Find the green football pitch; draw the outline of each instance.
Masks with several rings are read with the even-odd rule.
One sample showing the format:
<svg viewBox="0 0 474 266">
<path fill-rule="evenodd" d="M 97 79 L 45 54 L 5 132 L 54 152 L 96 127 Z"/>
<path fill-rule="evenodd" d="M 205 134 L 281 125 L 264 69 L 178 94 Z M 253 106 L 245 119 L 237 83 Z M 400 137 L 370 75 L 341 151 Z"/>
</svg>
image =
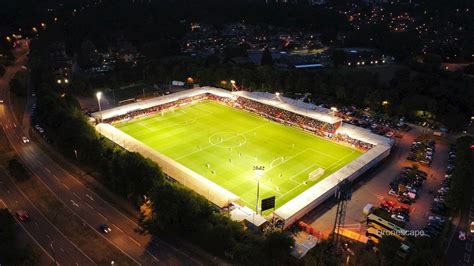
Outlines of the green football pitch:
<svg viewBox="0 0 474 266">
<path fill-rule="evenodd" d="M 265 170 L 260 178 L 260 199 L 276 195 L 276 209 L 302 192 L 361 155 L 360 151 L 324 139 L 298 129 L 265 119 L 255 114 L 229 107 L 213 101 L 206 101 L 185 106 L 166 112 L 116 125 L 116 127 L 129 135 L 240 197 L 244 205 L 255 210 L 257 187 L 257 180 L 253 166 L 264 166 Z M 309 174 L 320 168 L 324 169 L 324 174 L 316 178 L 310 179 Z"/>
</svg>

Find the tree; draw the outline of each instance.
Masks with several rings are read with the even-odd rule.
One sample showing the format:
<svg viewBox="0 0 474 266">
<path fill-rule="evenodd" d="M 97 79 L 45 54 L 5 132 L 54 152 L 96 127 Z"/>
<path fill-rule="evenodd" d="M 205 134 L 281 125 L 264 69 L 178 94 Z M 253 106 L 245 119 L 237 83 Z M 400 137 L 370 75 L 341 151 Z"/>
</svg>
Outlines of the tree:
<svg viewBox="0 0 474 266">
<path fill-rule="evenodd" d="M 294 239 L 286 233 L 278 232 L 271 232 L 266 235 L 263 245 L 263 252 L 267 258 L 271 258 L 272 261 L 268 261 L 269 265 L 276 265 L 280 264 L 280 265 L 284 264 L 289 261 L 289 255 L 294 244 Z"/>
<path fill-rule="evenodd" d="M 395 258 L 397 258 L 397 252 L 400 248 L 401 242 L 394 236 L 389 235 L 391 236 L 386 236 L 382 237 L 378 246 L 380 253 L 383 257 L 385 262 L 389 265 L 395 265 Z"/>
<path fill-rule="evenodd" d="M 431 67 L 435 70 L 435 69 L 439 69 L 442 62 L 442 58 L 440 55 L 434 54 L 426 54 L 423 59 L 423 63 Z"/>
<path fill-rule="evenodd" d="M 4 75 L 6 70 L 4 66 L 2 65 L 0 65 L 0 77 L 4 77 L 2 76 Z"/>
<path fill-rule="evenodd" d="M 337 49 L 333 50 L 331 58 L 333 63 L 335 67 L 338 67 L 344 64 L 347 57 L 346 53 L 342 50 L 335 50 Z"/>
<path fill-rule="evenodd" d="M 26 87 L 21 83 L 19 79 L 15 78 L 12 78 L 9 83 L 10 91 L 17 96 L 23 97 L 26 96 Z"/>
<path fill-rule="evenodd" d="M 8 169 L 11 175 L 18 181 L 24 181 L 30 178 L 30 175 L 21 162 L 20 162 L 16 159 L 10 159 L 8 163 Z"/>
<path fill-rule="evenodd" d="M 94 43 L 89 40 L 85 40 L 87 41 L 82 42 L 79 53 L 78 54 L 77 61 L 80 67 L 84 68 L 88 68 L 92 66 L 96 63 L 97 57 L 96 49 Z"/>
<path fill-rule="evenodd" d="M 273 66 L 273 60 L 272 55 L 267 46 L 262 53 L 261 64 L 263 66 Z"/>
<path fill-rule="evenodd" d="M 8 209 L 0 209 L 0 265 L 36 265 L 38 262 L 38 257 L 30 246 L 26 246 L 25 248 L 18 247 L 17 232 L 14 219 Z"/>
</svg>

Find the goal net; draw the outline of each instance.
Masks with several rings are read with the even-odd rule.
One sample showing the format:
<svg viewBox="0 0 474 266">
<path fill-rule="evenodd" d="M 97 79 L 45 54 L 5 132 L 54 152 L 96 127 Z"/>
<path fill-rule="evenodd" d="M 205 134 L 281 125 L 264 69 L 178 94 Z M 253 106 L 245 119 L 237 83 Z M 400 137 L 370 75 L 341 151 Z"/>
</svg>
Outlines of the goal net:
<svg viewBox="0 0 474 266">
<path fill-rule="evenodd" d="M 325 170 L 322 168 L 317 168 L 317 169 L 309 173 L 309 179 L 311 180 L 315 180 L 323 175 Z"/>
</svg>

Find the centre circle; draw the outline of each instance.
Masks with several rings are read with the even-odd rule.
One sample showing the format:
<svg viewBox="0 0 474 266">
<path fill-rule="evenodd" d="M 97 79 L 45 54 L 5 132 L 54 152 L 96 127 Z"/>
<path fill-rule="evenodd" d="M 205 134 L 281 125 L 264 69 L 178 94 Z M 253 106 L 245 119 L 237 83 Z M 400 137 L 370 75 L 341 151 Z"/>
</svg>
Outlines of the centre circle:
<svg viewBox="0 0 474 266">
<path fill-rule="evenodd" d="M 239 134 L 235 132 L 219 132 L 215 134 L 214 134 L 209 137 L 209 141 L 212 145 L 221 147 L 226 148 L 230 148 L 239 147 L 245 144 L 247 140 L 245 136 L 241 134 Z"/>
</svg>

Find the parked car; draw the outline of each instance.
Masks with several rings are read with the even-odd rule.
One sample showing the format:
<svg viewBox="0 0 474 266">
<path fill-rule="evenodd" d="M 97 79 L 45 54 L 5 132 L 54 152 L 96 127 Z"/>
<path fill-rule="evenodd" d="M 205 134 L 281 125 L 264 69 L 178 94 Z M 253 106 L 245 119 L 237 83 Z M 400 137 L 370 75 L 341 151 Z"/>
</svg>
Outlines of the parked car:
<svg viewBox="0 0 474 266">
<path fill-rule="evenodd" d="M 395 191 L 396 190 L 390 189 L 388 193 L 389 195 L 397 197 L 400 195 Z"/>
<path fill-rule="evenodd" d="M 405 216 L 398 214 L 394 214 L 390 216 L 392 217 L 391 218 L 398 221 L 405 223 L 407 222 L 407 220 Z"/>
</svg>

